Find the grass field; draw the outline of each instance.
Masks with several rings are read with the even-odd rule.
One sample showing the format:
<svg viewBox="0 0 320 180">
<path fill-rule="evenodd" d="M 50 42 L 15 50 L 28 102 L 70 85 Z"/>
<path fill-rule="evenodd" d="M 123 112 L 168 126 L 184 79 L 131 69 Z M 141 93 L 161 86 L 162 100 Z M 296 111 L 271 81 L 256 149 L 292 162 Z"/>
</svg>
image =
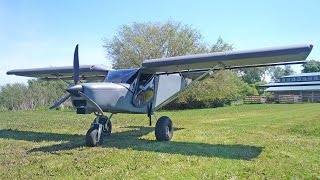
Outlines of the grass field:
<svg viewBox="0 0 320 180">
<path fill-rule="evenodd" d="M 119 179 L 213 179 L 227 178 L 231 179 L 240 178 L 259 179 L 263 178 L 278 179 L 296 178 L 313 179 L 320 179 L 320 104 L 303 104 L 281 105 L 275 104 L 271 105 L 248 105 L 211 109 L 159 112 L 156 116 L 167 115 L 174 121 L 175 130 L 172 142 L 155 142 L 154 128 L 148 126 L 148 118 L 144 115 L 113 115 L 113 133 L 109 139 L 105 140 L 102 146 L 93 148 L 85 147 L 84 136 L 94 116 L 90 115 L 77 115 L 73 112 L 46 111 L 26 112 L 0 112 L 0 179 L 47 179 L 51 178 L 66 179 L 84 179 L 91 178 L 104 179 L 108 178 Z"/>
</svg>

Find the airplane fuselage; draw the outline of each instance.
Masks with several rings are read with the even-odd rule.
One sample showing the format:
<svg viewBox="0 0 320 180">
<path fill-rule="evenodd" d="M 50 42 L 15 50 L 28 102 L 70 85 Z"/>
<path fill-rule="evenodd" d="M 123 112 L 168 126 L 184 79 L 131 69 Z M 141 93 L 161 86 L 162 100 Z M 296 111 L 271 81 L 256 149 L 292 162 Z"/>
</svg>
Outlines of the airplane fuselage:
<svg viewBox="0 0 320 180">
<path fill-rule="evenodd" d="M 137 107 L 133 104 L 134 92 L 130 84 L 122 83 L 102 82 L 104 83 L 85 83 L 77 85 L 82 87 L 81 91 L 96 103 L 104 112 L 119 113 L 146 113 L 148 109 L 147 110 L 147 106 Z M 95 107 L 91 106 L 82 96 L 72 95 L 72 102 L 74 107 L 77 108 L 77 113 L 82 114 L 88 114 L 95 111 Z"/>
<path fill-rule="evenodd" d="M 184 78 L 181 74 L 159 75 L 139 73 L 139 69 L 127 69 L 125 70 L 110 70 L 105 78 L 103 82 L 77 84 L 68 88 L 67 90 L 71 95 L 73 105 L 77 110 L 77 114 L 88 114 L 95 112 L 99 109 L 104 112 L 117 113 L 141 113 L 143 114 L 152 112 L 160 108 L 174 99 L 180 91 L 184 90 L 188 86 L 192 79 Z M 83 93 L 86 97 L 81 96 L 79 92 Z M 90 101 L 95 103 L 94 105 Z"/>
</svg>

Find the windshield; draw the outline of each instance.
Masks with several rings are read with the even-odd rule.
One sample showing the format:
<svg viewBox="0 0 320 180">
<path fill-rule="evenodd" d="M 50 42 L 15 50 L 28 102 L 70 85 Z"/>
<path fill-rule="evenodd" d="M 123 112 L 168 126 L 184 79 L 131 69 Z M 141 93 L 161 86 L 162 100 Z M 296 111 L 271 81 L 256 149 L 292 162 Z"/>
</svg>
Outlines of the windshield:
<svg viewBox="0 0 320 180">
<path fill-rule="evenodd" d="M 136 77 L 139 69 L 122 69 L 120 70 L 110 70 L 107 75 L 106 79 L 104 80 L 105 82 L 120 83 L 126 83 L 131 84 Z"/>
</svg>

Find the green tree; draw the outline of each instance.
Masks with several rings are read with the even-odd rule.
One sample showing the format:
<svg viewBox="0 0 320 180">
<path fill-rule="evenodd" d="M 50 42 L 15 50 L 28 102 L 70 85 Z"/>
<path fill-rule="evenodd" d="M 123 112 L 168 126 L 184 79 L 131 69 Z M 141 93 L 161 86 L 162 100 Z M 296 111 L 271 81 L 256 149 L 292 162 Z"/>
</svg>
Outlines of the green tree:
<svg viewBox="0 0 320 180">
<path fill-rule="evenodd" d="M 28 81 L 28 85 L 22 84 L 23 83 L 7 84 L 0 88 L 0 110 L 14 110 L 12 111 L 21 110 L 32 110 L 42 108 L 47 108 L 51 105 L 56 102 L 65 94 L 65 90 L 67 86 L 65 82 L 59 81 L 45 81 L 34 79 Z M 68 107 L 72 106 L 70 100 L 65 103 Z"/>
<path fill-rule="evenodd" d="M 213 44 L 210 50 L 211 53 L 218 52 L 228 51 L 232 51 L 234 49 L 232 44 L 230 44 L 226 42 L 220 37 L 219 37 L 216 42 L 217 43 Z"/>
<path fill-rule="evenodd" d="M 40 108 L 47 108 L 54 103 L 58 101 L 61 97 L 65 95 L 65 89 L 67 88 L 67 84 L 65 82 L 61 81 L 46 81 L 35 79 L 33 80 L 29 80 L 28 83 L 28 97 L 30 101 L 30 106 L 31 109 Z M 71 104 L 66 103 L 69 105 Z"/>
<path fill-rule="evenodd" d="M 113 68 L 121 68 L 140 67 L 143 60 L 192 54 L 227 51 L 233 50 L 232 44 L 227 43 L 220 37 L 212 45 L 204 43 L 203 38 L 200 32 L 190 26 L 177 22 L 168 21 L 164 23 L 134 23 L 130 26 L 125 25 L 120 28 L 116 36 L 109 40 L 106 39 L 103 46 L 106 50 L 113 63 Z M 218 73 L 217 77 L 207 79 L 198 83 L 186 91 L 185 95 L 184 95 L 175 101 L 171 106 L 186 106 L 187 108 L 206 107 L 216 106 L 213 104 L 223 104 L 242 97 L 244 94 L 239 92 L 244 90 L 240 88 L 245 83 L 231 72 L 227 72 L 223 71 Z"/>
<path fill-rule="evenodd" d="M 1 102 L 0 101 L 2 108 L 0 109 L 7 109 L 15 111 L 20 110 L 24 110 L 28 109 L 27 104 L 27 100 L 26 96 L 27 92 L 27 86 L 21 83 L 16 83 L 14 84 L 8 84 L 4 86 L 1 87 L 1 92 L 0 96 Z"/>
<path fill-rule="evenodd" d="M 303 69 L 302 68 L 302 73 L 318 72 L 320 72 L 320 63 L 319 61 L 311 60 L 310 61 L 306 61 L 308 62 L 302 65 Z"/>
<path fill-rule="evenodd" d="M 242 69 L 243 75 L 241 76 L 243 81 L 249 84 L 252 84 L 256 82 L 260 82 L 261 80 L 260 69 L 258 68 L 245 68 L 247 69 Z"/>
<path fill-rule="evenodd" d="M 290 65 L 285 65 L 284 68 L 283 68 L 279 66 L 271 67 L 270 71 L 271 79 L 271 80 L 275 82 L 279 80 L 280 77 L 294 74 L 295 72 L 291 67 Z"/>
<path fill-rule="evenodd" d="M 196 54 L 210 52 L 216 52 L 228 50 L 232 50 L 233 49 L 232 45 L 224 42 L 222 38 L 218 38 L 217 42 L 211 46 L 210 46 L 203 42 L 203 38 L 200 32 L 192 27 L 178 22 L 168 21 L 165 23 L 134 23 L 130 26 L 126 25 L 121 26 L 116 36 L 114 36 L 111 40 L 105 39 L 103 45 L 106 49 L 108 55 L 111 59 L 113 63 L 113 68 L 123 68 L 140 67 L 142 61 L 144 60 L 157 58 L 178 56 L 190 54 Z"/>
<path fill-rule="evenodd" d="M 238 71 L 238 75 L 239 73 L 242 79 L 242 80 L 249 84 L 254 84 L 258 82 L 265 81 L 266 75 L 268 74 L 270 67 L 256 67 L 254 68 L 245 68 Z"/>
</svg>

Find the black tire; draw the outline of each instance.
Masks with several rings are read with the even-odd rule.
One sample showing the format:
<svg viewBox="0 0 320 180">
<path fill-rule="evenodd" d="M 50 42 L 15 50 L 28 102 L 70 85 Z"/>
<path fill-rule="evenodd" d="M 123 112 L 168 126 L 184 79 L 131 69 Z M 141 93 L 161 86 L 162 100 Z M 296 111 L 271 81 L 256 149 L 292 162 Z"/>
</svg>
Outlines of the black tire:
<svg viewBox="0 0 320 180">
<path fill-rule="evenodd" d="M 110 120 L 108 121 L 109 120 L 103 117 L 100 117 L 99 119 L 99 123 L 103 125 L 101 126 L 104 128 L 102 128 L 104 135 L 106 135 L 108 138 L 111 134 L 112 130 L 112 124 Z"/>
<path fill-rule="evenodd" d="M 101 135 L 100 134 L 100 139 L 98 142 L 98 138 L 99 126 L 93 126 L 87 131 L 86 138 L 86 145 L 90 147 L 94 147 L 102 144 L 103 140 L 103 136 Z"/>
<path fill-rule="evenodd" d="M 155 127 L 155 132 L 156 140 L 159 141 L 170 141 L 173 135 L 173 124 L 170 118 L 166 116 L 163 116 L 158 119 L 158 120 Z"/>
</svg>

